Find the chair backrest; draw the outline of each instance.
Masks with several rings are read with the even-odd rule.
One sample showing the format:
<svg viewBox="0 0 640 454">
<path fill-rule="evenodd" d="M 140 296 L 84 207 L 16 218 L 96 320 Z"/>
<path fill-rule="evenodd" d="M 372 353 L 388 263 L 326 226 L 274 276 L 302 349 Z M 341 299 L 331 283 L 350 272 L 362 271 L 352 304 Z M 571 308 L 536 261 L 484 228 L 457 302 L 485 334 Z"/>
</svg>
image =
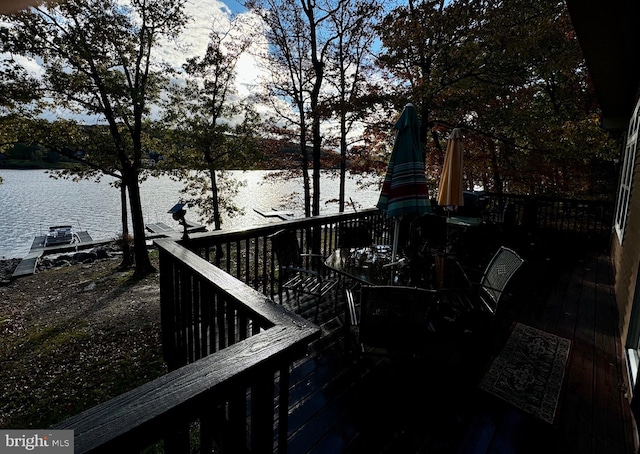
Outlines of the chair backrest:
<svg viewBox="0 0 640 454">
<path fill-rule="evenodd" d="M 422 234 L 427 243 L 433 246 L 443 246 L 447 244 L 447 218 L 433 214 L 426 214 L 420 218 Z"/>
<path fill-rule="evenodd" d="M 294 230 L 281 230 L 269 236 L 272 243 L 272 249 L 276 256 L 278 262 L 278 266 L 282 268 L 293 267 L 300 267 L 302 263 L 302 259 L 296 233 Z"/>
<path fill-rule="evenodd" d="M 358 223 L 360 224 L 346 225 L 342 225 L 339 230 L 338 235 L 338 247 L 343 247 L 347 248 L 352 247 L 356 248 L 369 246 L 373 244 L 370 225 Z"/>
<path fill-rule="evenodd" d="M 481 298 L 491 313 L 495 313 L 499 302 L 507 285 L 517 270 L 520 268 L 524 261 L 515 251 L 502 245 L 494 255 L 485 270 L 480 283 Z"/>
<path fill-rule="evenodd" d="M 434 214 L 427 214 L 416 219 L 416 232 L 419 237 L 421 245 L 434 249 L 444 248 L 447 243 L 447 228 L 446 217 Z"/>
<path fill-rule="evenodd" d="M 435 308 L 437 297 L 437 292 L 433 290 L 410 287 L 394 286 L 362 286 L 360 301 L 359 339 L 362 345 L 402 351 L 417 351 L 424 344 L 425 338 L 429 330 L 430 314 Z"/>
</svg>

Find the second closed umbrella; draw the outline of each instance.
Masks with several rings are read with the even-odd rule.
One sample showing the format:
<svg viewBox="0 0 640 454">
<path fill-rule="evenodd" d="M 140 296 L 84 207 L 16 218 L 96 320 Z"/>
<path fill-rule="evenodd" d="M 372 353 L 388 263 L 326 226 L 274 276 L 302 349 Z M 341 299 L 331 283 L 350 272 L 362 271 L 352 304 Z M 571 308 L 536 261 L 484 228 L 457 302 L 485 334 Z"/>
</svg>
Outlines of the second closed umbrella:
<svg viewBox="0 0 640 454">
<path fill-rule="evenodd" d="M 439 186 L 437 199 L 438 205 L 446 207 L 458 207 L 464 205 L 463 170 L 463 137 L 460 128 L 454 128 L 447 145 L 444 164 Z"/>
</svg>

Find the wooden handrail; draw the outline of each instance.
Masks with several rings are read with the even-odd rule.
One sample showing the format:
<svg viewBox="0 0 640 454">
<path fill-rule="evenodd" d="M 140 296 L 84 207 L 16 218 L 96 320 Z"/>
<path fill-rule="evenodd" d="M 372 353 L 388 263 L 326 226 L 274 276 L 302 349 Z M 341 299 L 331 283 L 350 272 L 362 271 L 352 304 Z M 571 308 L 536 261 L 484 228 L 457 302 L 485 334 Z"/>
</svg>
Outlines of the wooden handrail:
<svg viewBox="0 0 640 454">
<path fill-rule="evenodd" d="M 274 380 L 280 381 L 279 408 L 287 409 L 289 364 L 304 354 L 309 343 L 321 336 L 319 327 L 275 304 L 264 295 L 251 288 L 169 239 L 156 241 L 162 255 L 160 282 L 169 278 L 162 274 L 172 267 L 166 263 L 171 262 L 182 271 L 182 277 L 190 280 L 198 277 L 201 283 L 207 283 L 217 297 L 243 308 L 243 317 L 256 325 L 248 337 L 229 342 L 223 348 L 113 399 L 55 425 L 54 429 L 73 429 L 75 433 L 75 453 L 136 451 L 161 440 L 165 440 L 165 452 L 182 452 L 189 444 L 187 424 L 195 420 L 205 425 L 216 414 L 217 405 L 227 405 L 247 408 L 247 389 L 253 389 L 251 399 L 259 399 L 262 390 L 274 387 Z M 280 452 L 286 452 L 287 418 L 274 407 L 274 397 L 262 398 L 261 410 L 253 416 L 262 419 L 257 426 L 270 428 L 262 432 L 254 428 L 250 435 L 252 452 L 273 452 L 273 428 L 278 424 Z M 184 294 L 180 292 L 162 296 L 165 304 L 172 304 Z M 224 421 L 220 424 L 227 424 L 246 434 L 246 423 Z M 201 435 L 200 444 L 211 444 L 210 434 Z M 245 445 L 228 449 L 233 452 L 249 451 Z M 240 436 L 227 442 L 231 446 L 244 437 Z M 264 410 L 268 402 L 269 412 Z"/>
<path fill-rule="evenodd" d="M 180 241 L 182 245 L 249 285 L 274 299 L 279 299 L 280 290 L 273 278 L 276 268 L 275 258 L 271 252 L 269 236 L 281 229 L 288 229 L 296 231 L 300 242 L 300 251 L 305 254 L 313 253 L 328 256 L 337 246 L 342 227 L 357 224 L 367 224 L 371 229 L 371 239 L 374 244 L 389 244 L 391 240 L 391 222 L 379 209 L 367 209 L 357 212 L 330 214 L 301 219 L 290 220 L 266 224 L 247 229 L 234 229 L 192 234 L 189 241 Z M 319 263 L 308 262 L 303 265 L 307 268 L 313 269 Z"/>
<path fill-rule="evenodd" d="M 613 223 L 614 202 L 607 200 L 582 200 L 539 195 L 527 195 L 486 193 L 482 196 L 484 203 L 484 217 L 488 220 L 495 223 L 511 223 L 533 229 L 563 231 L 572 233 L 601 234 L 607 235 L 611 230 Z"/>
</svg>

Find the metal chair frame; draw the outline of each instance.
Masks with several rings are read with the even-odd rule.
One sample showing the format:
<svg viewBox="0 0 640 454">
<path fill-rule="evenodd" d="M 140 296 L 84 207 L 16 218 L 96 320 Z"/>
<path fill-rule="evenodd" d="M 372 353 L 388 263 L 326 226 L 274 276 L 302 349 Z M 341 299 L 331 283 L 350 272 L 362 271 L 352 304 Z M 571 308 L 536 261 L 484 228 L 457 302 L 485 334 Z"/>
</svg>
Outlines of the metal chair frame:
<svg viewBox="0 0 640 454">
<path fill-rule="evenodd" d="M 442 291 L 442 306 L 457 310 L 457 312 L 483 312 L 494 316 L 508 284 L 517 271 L 524 264 L 524 259 L 512 249 L 501 246 L 492 257 L 485 269 L 479 282 L 471 282 L 471 290 L 448 290 Z"/>
<path fill-rule="evenodd" d="M 280 303 L 282 304 L 282 290 L 286 293 L 287 300 L 290 299 L 289 291 L 293 292 L 300 311 L 300 295 L 305 294 L 316 296 L 316 320 L 318 317 L 320 304 L 323 297 L 336 287 L 338 280 L 323 275 L 319 270 L 310 269 L 303 266 L 304 259 L 309 258 L 318 262 L 318 267 L 323 267 L 324 256 L 317 254 L 304 254 L 300 252 L 300 247 L 295 230 L 280 230 L 269 237 L 272 243 L 272 248 L 278 262 L 278 291 Z"/>
<path fill-rule="evenodd" d="M 344 290 L 347 308 L 348 327 L 357 340 L 361 353 L 389 356 L 406 355 L 412 356 L 418 355 L 427 348 L 429 341 L 429 333 L 434 331 L 430 325 L 432 311 L 436 308 L 438 294 L 436 290 L 399 286 L 375 286 L 361 285 L 359 290 L 349 289 Z"/>
</svg>

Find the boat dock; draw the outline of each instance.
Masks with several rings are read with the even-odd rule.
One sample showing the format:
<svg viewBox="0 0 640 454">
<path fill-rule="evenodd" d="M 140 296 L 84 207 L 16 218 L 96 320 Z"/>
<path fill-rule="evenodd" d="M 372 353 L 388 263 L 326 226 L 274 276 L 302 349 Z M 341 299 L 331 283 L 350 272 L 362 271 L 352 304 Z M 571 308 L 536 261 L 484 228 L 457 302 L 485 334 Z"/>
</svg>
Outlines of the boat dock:
<svg viewBox="0 0 640 454">
<path fill-rule="evenodd" d="M 182 234 L 182 226 L 180 226 L 180 231 L 173 228 L 162 222 L 157 222 L 159 223 L 146 224 L 145 228 L 155 237 L 174 236 Z M 189 221 L 186 221 L 188 233 L 203 232 L 207 231 L 206 226 Z"/>
<path fill-rule="evenodd" d="M 17 266 L 13 273 L 12 277 L 16 277 L 33 274 L 40 258 L 45 253 L 62 253 L 76 250 L 79 247 L 85 248 L 93 246 L 96 244 L 91 237 L 88 232 L 85 231 L 75 232 L 81 242 L 75 243 L 52 246 L 44 247 L 46 235 L 38 236 L 35 237 L 28 253 Z"/>
<path fill-rule="evenodd" d="M 34 274 L 39 259 L 46 254 L 57 253 L 74 252 L 80 249 L 85 249 L 99 245 L 111 241 L 94 241 L 87 231 L 74 232 L 79 241 L 74 243 L 45 246 L 46 235 L 36 236 L 33 241 L 28 254 L 23 258 L 12 274 L 12 278 Z M 155 237 L 177 236 L 182 233 L 164 223 L 160 222 L 153 224 L 147 224 L 146 229 Z M 206 226 L 187 221 L 187 230 L 189 233 L 206 231 Z"/>
<path fill-rule="evenodd" d="M 282 220 L 290 220 L 293 216 L 293 212 L 286 210 L 276 210 L 274 209 L 270 210 L 254 208 L 253 209 L 255 212 L 264 217 L 274 217 L 278 218 Z"/>
<path fill-rule="evenodd" d="M 33 274 L 35 272 L 35 268 L 39 259 L 43 253 L 43 249 L 38 250 L 31 250 L 22 260 L 15 269 L 13 273 L 12 277 L 16 277 Z"/>
<path fill-rule="evenodd" d="M 151 224 L 146 225 L 147 230 L 154 235 L 159 235 L 161 236 L 166 235 L 170 236 L 176 234 L 177 232 L 176 230 L 170 227 L 162 222 Z"/>
</svg>

